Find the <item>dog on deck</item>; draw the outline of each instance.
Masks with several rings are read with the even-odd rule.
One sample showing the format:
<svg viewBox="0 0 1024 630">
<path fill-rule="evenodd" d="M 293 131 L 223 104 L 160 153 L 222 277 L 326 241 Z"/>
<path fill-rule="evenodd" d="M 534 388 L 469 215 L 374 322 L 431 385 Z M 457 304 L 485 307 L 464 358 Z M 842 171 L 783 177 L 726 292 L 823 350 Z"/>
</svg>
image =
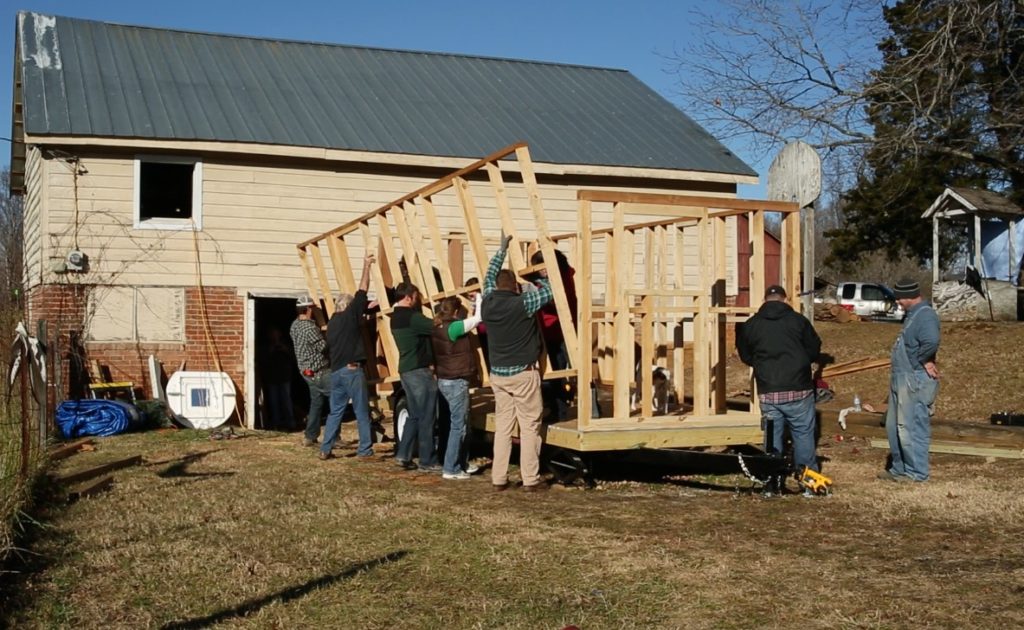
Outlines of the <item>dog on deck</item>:
<svg viewBox="0 0 1024 630">
<path fill-rule="evenodd" d="M 652 366 L 652 389 L 653 411 L 654 415 L 664 415 L 668 414 L 670 400 L 674 397 L 675 392 L 672 383 L 670 370 L 657 366 Z M 639 388 L 642 382 L 641 367 L 638 362 L 635 374 L 635 380 L 637 387 L 633 389 L 631 396 L 631 411 L 639 410 Z"/>
</svg>

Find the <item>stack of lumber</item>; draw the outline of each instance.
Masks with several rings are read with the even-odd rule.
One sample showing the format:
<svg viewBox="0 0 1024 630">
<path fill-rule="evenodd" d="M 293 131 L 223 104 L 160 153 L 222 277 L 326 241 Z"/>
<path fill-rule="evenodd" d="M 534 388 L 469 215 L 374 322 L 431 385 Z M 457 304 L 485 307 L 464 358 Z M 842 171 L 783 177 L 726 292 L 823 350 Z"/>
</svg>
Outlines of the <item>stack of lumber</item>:
<svg viewBox="0 0 1024 630">
<path fill-rule="evenodd" d="M 929 452 L 975 456 L 1014 459 L 1024 459 L 1024 427 L 1009 427 L 948 421 L 933 419 L 931 423 L 932 434 L 929 448 Z M 871 447 L 888 449 L 884 425 L 884 414 L 852 413 L 846 415 L 847 429 L 841 433 L 870 439 Z M 839 413 L 831 410 L 821 410 L 822 433 L 827 434 L 839 429 L 835 421 Z"/>
<path fill-rule="evenodd" d="M 985 297 L 970 286 L 965 283 L 954 281 L 937 283 L 933 284 L 933 305 L 941 321 L 969 321 L 986 320 L 990 318 L 989 306 Z"/>
<path fill-rule="evenodd" d="M 888 368 L 890 364 L 890 358 L 861 358 L 856 360 L 833 364 L 826 366 L 822 372 L 822 378 L 830 378 L 870 370 L 882 368 Z"/>
<path fill-rule="evenodd" d="M 816 320 L 821 321 L 834 321 L 840 323 L 845 323 L 855 321 L 862 321 L 859 316 L 837 304 L 816 304 L 814 308 L 814 315 Z"/>
</svg>

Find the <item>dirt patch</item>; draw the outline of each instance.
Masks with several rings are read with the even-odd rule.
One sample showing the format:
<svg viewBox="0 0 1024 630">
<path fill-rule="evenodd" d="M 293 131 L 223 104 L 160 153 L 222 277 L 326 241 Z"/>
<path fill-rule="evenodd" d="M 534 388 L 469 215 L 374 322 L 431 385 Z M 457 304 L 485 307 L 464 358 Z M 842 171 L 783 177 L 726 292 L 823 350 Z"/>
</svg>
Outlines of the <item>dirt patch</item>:
<svg viewBox="0 0 1024 630">
<path fill-rule="evenodd" d="M 856 441 L 823 445 L 827 471 L 837 479 L 834 497 L 762 499 L 745 479 L 732 477 L 672 477 L 659 483 L 608 481 L 595 490 L 554 489 L 545 494 L 494 493 L 486 476 L 450 483 L 432 475 L 401 472 L 387 459 L 367 463 L 344 457 L 322 463 L 292 435 L 254 434 L 246 439 L 211 443 L 199 432 L 135 434 L 102 440 L 96 452 L 77 455 L 61 465 L 70 470 L 142 452 L 146 465 L 118 472 L 110 492 L 66 507 L 51 507 L 32 552 L 42 560 L 21 576 L 8 576 L 0 611 L 14 628 L 177 628 L 219 626 L 266 628 L 322 627 L 523 628 L 707 628 L 1022 627 L 1024 614 L 1018 603 L 1024 591 L 1024 463 L 936 456 L 931 483 L 904 485 L 874 480 L 885 454 Z"/>
</svg>

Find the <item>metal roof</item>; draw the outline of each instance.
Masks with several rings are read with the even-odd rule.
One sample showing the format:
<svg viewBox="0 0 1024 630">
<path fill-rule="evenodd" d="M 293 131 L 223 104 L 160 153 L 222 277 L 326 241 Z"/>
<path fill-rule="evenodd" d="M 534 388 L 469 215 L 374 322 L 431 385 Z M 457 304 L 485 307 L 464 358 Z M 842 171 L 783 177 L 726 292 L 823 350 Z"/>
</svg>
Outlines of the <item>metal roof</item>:
<svg viewBox="0 0 1024 630">
<path fill-rule="evenodd" d="M 755 172 L 691 119 L 627 71 L 540 62 L 263 39 L 123 25 L 21 12 L 17 26 L 26 134 L 260 143 L 435 156 L 478 157 L 520 140 L 529 143 L 533 158 L 540 162 L 688 170 L 756 176 Z"/>
</svg>

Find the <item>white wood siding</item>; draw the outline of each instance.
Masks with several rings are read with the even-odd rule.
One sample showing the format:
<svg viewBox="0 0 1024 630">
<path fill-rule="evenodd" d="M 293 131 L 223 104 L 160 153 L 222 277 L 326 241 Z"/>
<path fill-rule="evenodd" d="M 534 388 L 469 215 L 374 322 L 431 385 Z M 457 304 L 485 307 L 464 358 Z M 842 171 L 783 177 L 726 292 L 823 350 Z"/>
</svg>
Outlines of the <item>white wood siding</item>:
<svg viewBox="0 0 1024 630">
<path fill-rule="evenodd" d="M 43 268 L 45 259 L 42 235 L 45 218 L 44 197 L 46 191 L 44 173 L 46 161 L 42 160 L 39 148 L 35 146 L 29 146 L 26 154 L 25 177 L 25 190 L 23 210 L 23 278 L 26 288 L 31 288 L 43 282 Z"/>
<path fill-rule="evenodd" d="M 189 231 L 133 230 L 133 156 L 118 157 L 82 157 L 87 173 L 78 178 L 79 217 L 78 222 L 79 246 L 89 256 L 90 272 L 78 281 L 115 285 L 195 285 L 198 249 L 203 284 L 255 291 L 305 292 L 305 284 L 294 245 L 374 209 L 429 183 L 432 179 L 383 174 L 350 173 L 306 168 L 227 163 L 204 155 L 203 230 L 195 235 Z M 75 187 L 71 170 L 51 164 L 47 182 L 48 200 L 46 234 L 50 246 L 45 254 L 53 261 L 62 260 L 74 241 Z M 541 193 L 551 234 L 577 231 L 576 187 L 542 184 Z M 472 182 L 472 188 L 484 232 L 496 242 L 501 231 L 488 182 Z M 443 233 L 464 231 L 462 216 L 452 191 L 434 197 Z M 509 183 L 508 191 L 521 237 L 534 236 L 534 224 L 523 187 Z M 604 293 L 604 243 L 596 244 L 594 274 L 597 296 Z M 728 232 L 729 293 L 735 292 L 735 223 Z M 610 204 L 595 204 L 594 227 L 611 226 Z M 363 252 L 360 238 L 356 234 L 349 247 L 357 277 Z M 696 265 L 695 236 L 688 236 L 687 267 Z M 677 193 L 681 190 L 635 187 L 627 190 Z M 46 260 L 42 270 L 47 281 L 57 281 Z M 467 253 L 466 277 L 478 274 Z M 325 255 L 325 268 L 332 269 Z"/>
</svg>

